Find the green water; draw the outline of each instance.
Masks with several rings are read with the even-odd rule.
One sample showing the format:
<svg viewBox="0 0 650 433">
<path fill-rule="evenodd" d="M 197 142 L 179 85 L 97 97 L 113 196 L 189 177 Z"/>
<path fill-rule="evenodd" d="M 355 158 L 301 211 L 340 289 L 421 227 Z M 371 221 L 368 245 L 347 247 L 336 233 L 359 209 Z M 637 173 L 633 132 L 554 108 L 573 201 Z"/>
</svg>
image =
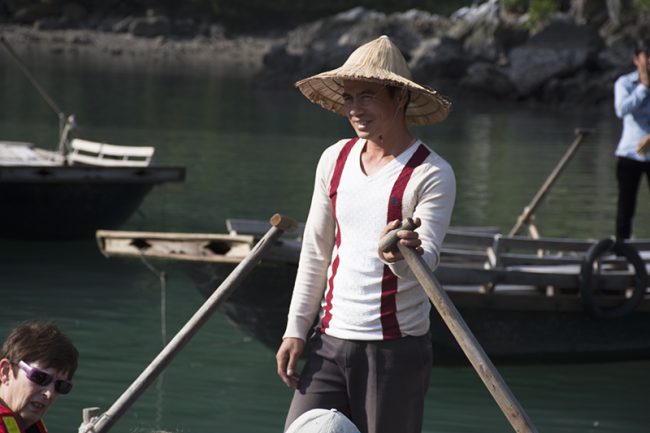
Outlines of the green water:
<svg viewBox="0 0 650 433">
<path fill-rule="evenodd" d="M 246 79 L 218 74 L 212 68 L 185 70 L 183 66 L 155 65 L 146 68 L 74 57 L 45 56 L 23 53 L 35 76 L 64 110 L 77 116 L 80 137 L 114 143 L 156 146 L 158 163 L 186 165 L 187 182 L 155 188 L 123 229 L 195 232 L 225 232 L 225 217 L 266 219 L 278 211 L 301 220 L 306 216 L 317 158 L 324 147 L 352 132 L 342 119 L 307 103 L 293 91 L 255 89 Z M 80 347 L 81 359 L 73 393 L 60 398 L 45 418 L 52 433 L 77 431 L 83 407 L 98 406 L 106 410 L 204 301 L 189 279 L 172 265 L 164 268 L 169 278 L 163 294 L 157 276 L 136 260 L 103 259 L 92 241 L 51 243 L 0 241 L 0 289 L 3 311 L 0 317 L 0 334 L 4 334 L 19 321 L 36 317 L 56 320 Z M 573 109 L 534 108 L 456 97 L 454 111 L 447 122 L 415 132 L 454 166 L 459 187 L 453 225 L 496 225 L 508 231 L 572 141 L 575 126 L 595 128 L 537 212 L 537 225 L 542 235 L 602 238 L 612 234 L 615 205 L 615 186 L 612 153 L 620 127 L 608 107 Z M 237 330 L 217 313 L 111 431 L 119 432 L 163 430 L 174 432 L 280 432 L 291 393 L 275 376 L 274 354 Z M 540 432 L 577 433 L 587 432 L 644 433 L 650 424 L 650 362 L 608 364 L 501 367 L 500 371 Z M 513 431 L 472 369 L 435 367 L 426 404 L 425 433 L 507 432 Z M 57 129 L 56 118 L 2 52 L 0 56 L 1 139 L 32 141 L 40 146 L 55 148 Z M 641 222 L 650 211 L 644 188 L 637 219 Z M 636 235 L 650 237 L 650 227 L 636 226 Z"/>
</svg>

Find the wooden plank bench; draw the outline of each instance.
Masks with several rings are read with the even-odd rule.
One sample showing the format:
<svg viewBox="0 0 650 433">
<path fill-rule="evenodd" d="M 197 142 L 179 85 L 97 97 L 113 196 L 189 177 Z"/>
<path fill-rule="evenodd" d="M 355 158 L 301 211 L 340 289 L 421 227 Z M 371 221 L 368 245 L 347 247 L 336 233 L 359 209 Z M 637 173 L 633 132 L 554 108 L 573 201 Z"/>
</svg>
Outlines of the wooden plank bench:
<svg viewBox="0 0 650 433">
<path fill-rule="evenodd" d="M 528 285 L 536 287 L 550 296 L 558 292 L 575 293 L 579 286 L 581 267 L 590 248 L 598 242 L 598 240 L 557 238 L 540 238 L 534 239 L 523 236 L 509 236 L 456 232 L 450 231 L 443 244 L 441 265 L 436 272 L 449 284 L 462 282 L 480 284 L 484 292 L 492 292 L 497 285 Z M 600 284 L 602 290 L 626 290 L 634 281 L 626 259 L 612 254 L 601 256 L 597 264 L 607 275 L 606 282 Z M 650 240 L 632 240 L 626 242 L 635 248 L 646 263 L 650 262 Z"/>
<path fill-rule="evenodd" d="M 445 239 L 442 249 L 443 254 L 456 261 L 463 258 L 477 260 L 484 260 L 488 268 L 503 269 L 513 266 L 539 266 L 574 265 L 582 263 L 586 253 L 597 241 L 588 239 L 544 238 L 533 239 L 525 236 L 503 236 L 499 234 L 492 235 L 488 233 L 465 233 L 450 229 Z M 650 250 L 650 241 L 646 240 L 632 241 L 627 242 L 641 252 Z M 616 262 L 622 260 L 613 257 L 605 258 L 604 262 Z"/>
</svg>

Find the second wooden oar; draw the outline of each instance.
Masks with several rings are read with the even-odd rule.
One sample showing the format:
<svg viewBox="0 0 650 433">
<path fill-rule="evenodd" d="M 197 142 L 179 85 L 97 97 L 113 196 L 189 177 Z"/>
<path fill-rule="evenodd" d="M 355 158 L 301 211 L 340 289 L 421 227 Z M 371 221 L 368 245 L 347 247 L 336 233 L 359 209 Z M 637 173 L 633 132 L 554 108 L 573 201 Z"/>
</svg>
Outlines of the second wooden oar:
<svg viewBox="0 0 650 433">
<path fill-rule="evenodd" d="M 80 433 L 103 433 L 108 431 L 112 426 L 166 367 L 170 363 L 174 356 L 180 352 L 185 345 L 214 312 L 219 304 L 233 292 L 250 272 L 261 260 L 264 254 L 277 240 L 286 231 L 292 231 L 297 227 L 297 223 L 292 219 L 276 214 L 269 220 L 272 226 L 246 257 L 239 264 L 159 354 L 111 407 L 94 421 L 87 422 L 79 429 Z"/>
<path fill-rule="evenodd" d="M 529 230 L 532 230 L 531 237 L 535 238 L 539 238 L 538 232 L 531 223 L 535 212 L 545 196 L 574 155 L 576 153 L 584 138 L 593 131 L 583 128 L 576 128 L 575 133 L 576 137 L 574 141 L 545 181 L 531 201 L 524 209 L 522 213 L 517 219 L 516 223 L 510 231 L 508 236 L 514 236 L 525 224 L 529 224 Z"/>
<path fill-rule="evenodd" d="M 410 218 L 403 221 L 401 227 L 390 232 L 380 240 L 379 247 L 380 251 L 387 251 L 393 249 L 396 243 L 405 260 L 422 286 L 424 290 L 455 338 L 463 351 L 516 432 L 536 433 L 537 431 L 522 407 L 516 399 L 499 373 L 482 348 L 449 297 L 422 258 L 415 250 L 399 243 L 397 233 L 402 229 L 413 230 L 417 227 Z"/>
</svg>

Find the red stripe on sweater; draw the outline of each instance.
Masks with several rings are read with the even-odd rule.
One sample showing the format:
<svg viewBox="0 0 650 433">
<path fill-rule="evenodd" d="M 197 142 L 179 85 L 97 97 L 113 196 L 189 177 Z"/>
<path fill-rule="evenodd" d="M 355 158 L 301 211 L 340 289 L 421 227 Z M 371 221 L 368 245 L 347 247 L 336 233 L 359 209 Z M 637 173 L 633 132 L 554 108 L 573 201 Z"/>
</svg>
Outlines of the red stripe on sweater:
<svg viewBox="0 0 650 433">
<path fill-rule="evenodd" d="M 387 340 L 401 338 L 401 332 L 397 318 L 396 296 L 398 285 L 397 277 L 393 274 L 388 265 L 384 265 L 382 284 L 380 315 L 382 326 L 383 338 Z M 426 159 L 430 152 L 424 145 L 420 145 L 404 167 L 393 186 L 389 199 L 387 218 L 387 223 L 397 219 L 402 221 L 402 203 L 404 192 L 414 170 L 418 166 Z"/>
<path fill-rule="evenodd" d="M 340 227 L 336 215 L 336 202 L 339 184 L 341 179 L 344 166 L 351 151 L 354 145 L 359 139 L 358 137 L 348 141 L 343 147 L 338 155 L 336 163 L 330 183 L 329 195 L 332 205 L 332 212 L 336 226 L 336 240 L 337 251 L 341 243 L 341 238 Z M 328 328 L 332 317 L 332 303 L 334 288 L 334 279 L 336 275 L 340 259 L 339 260 L 338 252 L 332 263 L 332 272 L 328 282 L 328 289 L 325 298 L 326 304 L 324 310 L 324 315 L 321 321 L 321 332 Z"/>
</svg>

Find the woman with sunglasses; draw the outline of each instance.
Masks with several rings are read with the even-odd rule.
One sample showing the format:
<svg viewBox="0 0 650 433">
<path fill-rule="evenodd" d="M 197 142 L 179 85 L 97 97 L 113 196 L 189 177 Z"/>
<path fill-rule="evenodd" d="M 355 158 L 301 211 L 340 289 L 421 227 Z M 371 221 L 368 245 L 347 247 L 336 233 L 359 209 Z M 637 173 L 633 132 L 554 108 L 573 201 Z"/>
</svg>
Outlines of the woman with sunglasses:
<svg viewBox="0 0 650 433">
<path fill-rule="evenodd" d="M 3 344 L 0 362 L 0 433 L 45 433 L 46 429 L 41 419 L 50 406 L 54 403 L 59 394 L 68 394 L 72 388 L 72 377 L 77 368 L 78 351 L 69 339 L 52 322 L 38 321 L 28 321 L 13 329 Z"/>
</svg>

